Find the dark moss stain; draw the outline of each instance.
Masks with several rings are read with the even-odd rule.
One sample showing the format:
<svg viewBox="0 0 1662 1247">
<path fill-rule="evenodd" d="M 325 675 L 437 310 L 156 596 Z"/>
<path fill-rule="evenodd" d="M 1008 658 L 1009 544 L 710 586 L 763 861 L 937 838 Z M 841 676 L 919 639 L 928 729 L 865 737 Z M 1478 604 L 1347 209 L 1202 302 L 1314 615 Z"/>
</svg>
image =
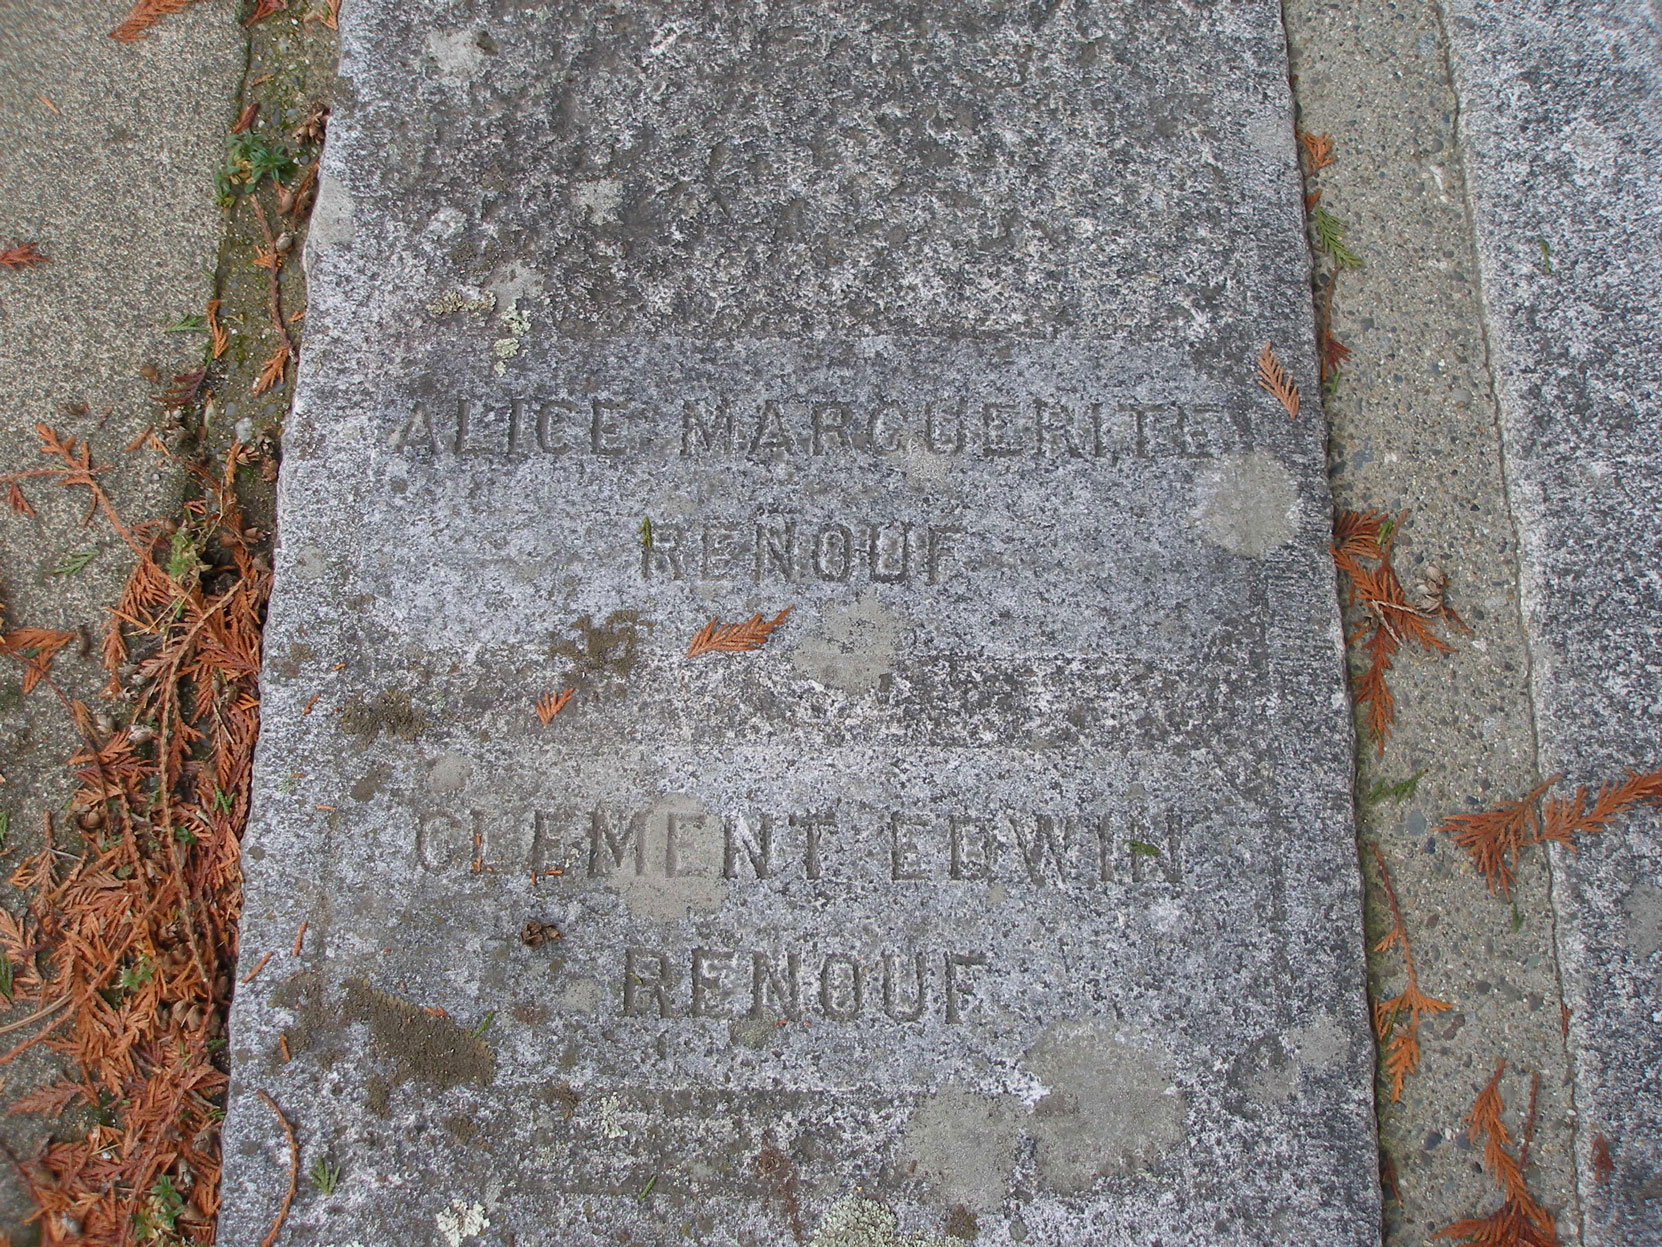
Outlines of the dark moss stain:
<svg viewBox="0 0 1662 1247">
<path fill-rule="evenodd" d="M 317 970 L 303 970 L 292 974 L 273 990 L 269 999 L 272 1006 L 294 1011 L 297 1019 L 282 1032 L 287 1041 L 290 1060 L 309 1052 L 322 1068 L 330 1068 L 342 1055 L 339 1042 L 328 1042 L 338 1028 L 338 1021 L 327 1005 L 322 977 Z"/>
<path fill-rule="evenodd" d="M 651 623 L 640 619 L 639 612 L 634 610 L 613 611 L 601 624 L 595 624 L 589 614 L 574 620 L 565 631 L 572 635 L 564 637 L 557 635 L 550 647 L 550 656 L 568 659 L 574 666 L 569 682 L 584 686 L 612 677 L 626 680 L 639 660 L 641 634 L 652 627 Z"/>
<path fill-rule="evenodd" d="M 449 1133 L 460 1143 L 464 1145 L 471 1143 L 479 1134 L 479 1127 L 469 1118 L 459 1114 L 446 1117 L 442 1124 Z"/>
<path fill-rule="evenodd" d="M 944 1231 L 946 1235 L 965 1240 L 975 1240 L 979 1233 L 977 1218 L 963 1204 L 957 1204 L 950 1212 L 945 1222 Z"/>
<path fill-rule="evenodd" d="M 348 735 L 360 738 L 365 745 L 372 743 L 382 731 L 407 741 L 415 740 L 428 726 L 428 720 L 421 710 L 413 705 L 408 694 L 401 689 L 384 690 L 368 702 L 353 697 L 338 717 L 339 729 Z"/>
<path fill-rule="evenodd" d="M 571 1119 L 582 1098 L 571 1086 L 569 1082 L 562 1082 L 551 1088 L 539 1088 L 537 1094 L 540 1099 L 561 1111 L 565 1119 Z"/>
<path fill-rule="evenodd" d="M 390 1108 L 390 1087 L 385 1077 L 379 1074 L 372 1074 L 365 1080 L 365 1107 L 372 1114 L 383 1119 L 388 1116 Z"/>
<path fill-rule="evenodd" d="M 387 769 L 378 763 L 370 766 L 366 774 L 351 786 L 350 794 L 355 801 L 367 802 L 375 796 L 388 775 Z"/>
<path fill-rule="evenodd" d="M 305 664 L 315 661 L 317 652 L 310 646 L 302 642 L 293 642 L 288 648 L 286 655 L 271 665 L 279 678 L 289 680 L 297 678 L 301 667 Z"/>
<path fill-rule="evenodd" d="M 393 1066 L 389 1084 L 395 1087 L 407 1081 L 420 1081 L 443 1089 L 468 1084 L 484 1087 L 494 1079 L 497 1058 L 491 1048 L 448 1018 L 431 1015 L 407 1000 L 379 991 L 359 977 L 346 980 L 343 1018 L 348 1022 L 367 1023 L 374 1052 Z"/>
</svg>

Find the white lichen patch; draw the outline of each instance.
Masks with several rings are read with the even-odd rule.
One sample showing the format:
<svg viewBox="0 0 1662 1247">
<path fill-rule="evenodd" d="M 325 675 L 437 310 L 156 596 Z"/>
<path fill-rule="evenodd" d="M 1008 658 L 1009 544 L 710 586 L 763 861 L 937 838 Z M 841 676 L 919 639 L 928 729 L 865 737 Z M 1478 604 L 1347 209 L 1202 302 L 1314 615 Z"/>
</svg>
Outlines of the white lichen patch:
<svg viewBox="0 0 1662 1247">
<path fill-rule="evenodd" d="M 459 1198 L 437 1214 L 435 1218 L 438 1230 L 449 1247 L 459 1247 L 464 1239 L 477 1236 L 489 1227 L 489 1220 L 482 1205 L 476 1202 L 470 1204 Z"/>
<path fill-rule="evenodd" d="M 496 361 L 494 367 L 496 375 L 504 375 L 506 368 L 506 361 L 520 354 L 522 340 L 528 332 L 530 324 L 529 315 L 517 308 L 517 300 L 511 300 L 499 319 L 503 335 L 495 341 L 492 348 Z"/>
<path fill-rule="evenodd" d="M 883 676 L 892 671 L 898 649 L 909 623 L 882 603 L 874 594 L 866 591 L 855 603 L 825 610 L 818 631 L 801 641 L 791 659 L 799 673 L 821 684 L 837 687 L 854 696 L 864 695 L 879 684 Z"/>
<path fill-rule="evenodd" d="M 609 224 L 617 222 L 622 190 L 621 184 L 617 180 L 607 179 L 577 183 L 571 189 L 571 202 L 574 216 L 591 224 Z"/>
<path fill-rule="evenodd" d="M 898 1222 L 894 1212 L 879 1202 L 856 1195 L 850 1195 L 833 1205 L 824 1216 L 811 1241 L 810 1247 L 953 1247 L 951 1241 L 933 1233 L 901 1235 L 898 1231 Z"/>
<path fill-rule="evenodd" d="M 427 37 L 427 51 L 436 63 L 441 80 L 453 85 L 465 83 L 477 74 L 483 63 L 485 54 L 478 42 L 476 32 L 469 28 L 448 33 L 430 30 Z"/>
<path fill-rule="evenodd" d="M 613 1139 L 625 1136 L 627 1132 L 621 1121 L 621 1098 L 615 1094 L 608 1097 L 600 1103 L 600 1127 L 603 1137 Z"/>
<path fill-rule="evenodd" d="M 437 317 L 458 313 L 486 314 L 496 308 L 496 295 L 489 291 L 478 293 L 467 293 L 457 288 L 451 288 L 426 305 L 426 310 Z"/>
</svg>

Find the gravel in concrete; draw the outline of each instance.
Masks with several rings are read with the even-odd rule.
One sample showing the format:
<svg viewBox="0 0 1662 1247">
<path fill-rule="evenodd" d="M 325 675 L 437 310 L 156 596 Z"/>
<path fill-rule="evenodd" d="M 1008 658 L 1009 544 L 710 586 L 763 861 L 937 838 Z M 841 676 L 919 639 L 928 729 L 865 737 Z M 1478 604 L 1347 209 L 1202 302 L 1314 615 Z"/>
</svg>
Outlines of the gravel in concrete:
<svg viewBox="0 0 1662 1247">
<path fill-rule="evenodd" d="M 99 0 L 0 2 L 0 246 L 34 241 L 51 263 L 0 277 L 0 473 L 41 466 L 33 427 L 38 421 L 90 442 L 95 462 L 112 464 L 107 490 L 125 517 L 136 520 L 172 512 L 181 476 L 148 452 L 126 457 L 122 447 L 162 414 L 139 368 L 149 363 L 165 379 L 198 362 L 202 337 L 161 331 L 185 313 L 201 313 L 212 292 L 222 219 L 211 193 L 244 64 L 246 39 L 221 5 L 198 5 L 168 19 L 146 41 L 128 46 L 107 38 L 129 5 Z M 8 625 L 90 630 L 95 639 L 131 567 L 130 553 L 100 518 L 84 526 L 85 493 L 26 483 L 23 487 L 36 516 L 0 513 L 0 593 Z M 22 699 L 18 672 L 0 671 L 0 806 L 11 818 L 0 869 L 6 875 L 39 846 L 42 811 L 60 808 L 71 792 L 64 764 L 76 743 L 63 710 L 45 687 Z M 53 668 L 64 689 L 102 711 L 97 653 L 82 657 L 72 645 Z M 12 1165 L 0 1163 L 0 1231 L 28 1244 L 37 1230 L 21 1223 L 28 1205 Z M 55 1059 L 39 1047 L 3 1071 L 5 1100 L 20 1097 L 55 1077 Z M 56 1123 L 34 1117 L 0 1115 L 0 1137 L 19 1155 L 32 1154 Z M 91 549 L 98 554 L 74 576 L 51 574 L 67 555 Z M 23 898 L 1 885 L 5 906 L 15 911 Z M 16 1017 L 0 1010 L 0 1025 Z"/>
</svg>

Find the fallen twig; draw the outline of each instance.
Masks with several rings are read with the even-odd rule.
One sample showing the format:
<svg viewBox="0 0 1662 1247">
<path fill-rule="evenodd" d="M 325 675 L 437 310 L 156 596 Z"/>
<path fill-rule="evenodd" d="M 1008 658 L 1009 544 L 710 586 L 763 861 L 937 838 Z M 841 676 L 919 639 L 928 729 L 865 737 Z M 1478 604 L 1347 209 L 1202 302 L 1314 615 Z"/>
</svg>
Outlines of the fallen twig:
<svg viewBox="0 0 1662 1247">
<path fill-rule="evenodd" d="M 296 1138 L 291 1125 L 273 1098 L 262 1089 L 258 1093 L 276 1115 L 286 1135 L 290 1156 L 290 1170 L 288 1187 L 275 1218 L 260 1247 L 272 1247 L 281 1229 L 297 1190 L 299 1167 L 299 1151 Z"/>
</svg>

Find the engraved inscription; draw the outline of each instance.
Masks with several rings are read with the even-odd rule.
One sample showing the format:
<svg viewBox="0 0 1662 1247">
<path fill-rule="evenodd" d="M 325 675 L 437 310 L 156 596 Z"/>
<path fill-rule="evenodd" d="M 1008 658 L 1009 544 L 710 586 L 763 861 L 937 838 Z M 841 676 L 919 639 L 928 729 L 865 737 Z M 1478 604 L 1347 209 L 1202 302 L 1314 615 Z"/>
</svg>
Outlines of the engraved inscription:
<svg viewBox="0 0 1662 1247">
<path fill-rule="evenodd" d="M 770 514 L 745 521 L 708 520 L 694 525 L 660 521 L 652 525 L 650 542 L 643 543 L 640 563 L 643 580 L 730 580 L 846 583 L 854 580 L 888 584 L 938 585 L 957 569 L 966 531 L 959 525 L 852 519 L 848 522 L 808 522 Z"/>
<path fill-rule="evenodd" d="M 910 453 L 1010 462 L 1107 462 L 1211 458 L 1252 446 L 1248 416 L 1207 404 L 1110 402 L 1062 395 L 1004 392 L 911 401 L 800 396 L 639 401 L 620 394 L 523 395 L 496 397 L 458 396 L 410 402 L 394 413 L 387 444 L 404 456 L 510 461 L 540 457 L 588 456 L 602 459 L 648 454 L 694 461 L 745 458 L 759 461 L 876 459 Z"/>
<path fill-rule="evenodd" d="M 718 814 L 598 807 L 577 814 L 533 810 L 516 819 L 488 818 L 480 811 L 433 810 L 418 818 L 415 837 L 416 858 L 428 871 L 525 872 L 556 876 L 565 883 L 622 876 L 668 880 L 706 878 L 740 885 L 783 879 L 860 883 L 974 885 L 998 884 L 1069 889 L 1127 885 L 1180 886 L 1185 883 L 1183 839 L 1177 815 L 1128 803 L 1107 810 L 1058 812 L 1005 809 L 934 812 L 820 810 Z"/>
<path fill-rule="evenodd" d="M 982 974 L 992 964 L 986 954 L 956 950 L 935 952 L 885 950 L 868 957 L 852 951 L 832 950 L 817 952 L 792 947 L 779 952 L 758 949 L 697 947 L 679 952 L 653 947 L 629 947 L 622 950 L 618 982 L 621 1011 L 625 1017 L 686 1018 L 792 1022 L 813 1018 L 845 1023 L 863 1019 L 915 1022 L 930 1014 L 956 1026 L 971 1018 L 983 999 Z"/>
</svg>

